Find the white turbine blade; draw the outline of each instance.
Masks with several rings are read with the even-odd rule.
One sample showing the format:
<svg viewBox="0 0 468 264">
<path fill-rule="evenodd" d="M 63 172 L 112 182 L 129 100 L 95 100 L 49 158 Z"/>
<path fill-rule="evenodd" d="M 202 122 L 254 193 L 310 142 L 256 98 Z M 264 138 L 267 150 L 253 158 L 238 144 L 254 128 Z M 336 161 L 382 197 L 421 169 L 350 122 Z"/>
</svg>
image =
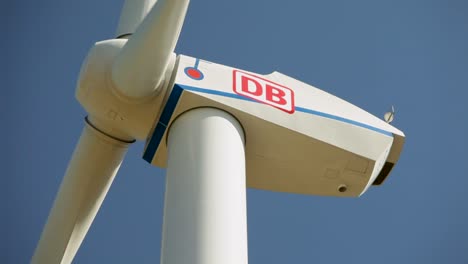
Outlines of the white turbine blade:
<svg viewBox="0 0 468 264">
<path fill-rule="evenodd" d="M 71 263 L 102 203 L 117 172 L 128 148 L 130 142 L 123 142 L 105 135 L 87 123 L 84 129 L 71 159 L 40 239 L 31 263 Z"/>
<path fill-rule="evenodd" d="M 119 20 L 119 24 L 116 33 L 117 38 L 123 38 L 128 36 L 134 33 L 136 29 L 140 24 L 141 22 L 146 16 L 156 2 L 156 0 L 126 0 L 122 9 L 122 12 Z"/>
<path fill-rule="evenodd" d="M 112 78 L 118 88 L 124 95 L 135 98 L 139 98 L 147 96 L 155 92 L 163 80 L 164 75 L 169 64 L 175 57 L 174 50 L 182 27 L 189 2 L 189 0 L 159 0 L 145 18 L 118 55 L 112 68 Z"/>
</svg>

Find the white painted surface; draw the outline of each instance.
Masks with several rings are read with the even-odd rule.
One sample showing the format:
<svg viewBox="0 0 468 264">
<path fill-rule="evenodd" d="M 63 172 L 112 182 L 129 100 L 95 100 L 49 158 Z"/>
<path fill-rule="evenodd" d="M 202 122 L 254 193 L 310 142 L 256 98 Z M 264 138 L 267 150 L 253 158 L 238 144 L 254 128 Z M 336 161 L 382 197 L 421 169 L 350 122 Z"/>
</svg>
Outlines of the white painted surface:
<svg viewBox="0 0 468 264">
<path fill-rule="evenodd" d="M 170 129 L 168 141 L 169 149 L 164 216 L 161 264 L 230 264 L 244 264 L 248 263 L 247 252 L 246 185 L 244 146 L 244 135 L 241 127 L 235 118 L 223 111 L 212 108 L 199 108 L 185 113 L 177 119 Z"/>
<path fill-rule="evenodd" d="M 116 140 L 105 135 L 86 124 L 67 169 L 36 250 L 31 262 L 35 264 L 71 263 L 98 211 L 104 199 L 126 153 L 129 144 Z"/>
<path fill-rule="evenodd" d="M 166 104 L 166 110 L 172 107 L 174 111 L 166 111 L 167 115 L 161 115 L 158 124 L 164 124 L 155 127 L 150 142 L 159 142 L 148 146 L 144 155 L 145 159 L 160 167 L 166 167 L 167 155 L 166 141 L 156 141 L 163 133 L 167 136 L 167 128 L 182 113 L 200 107 L 211 107 L 221 109 L 231 114 L 241 123 L 246 135 L 246 165 L 248 187 L 273 191 L 305 194 L 356 197 L 362 194 L 375 180 L 386 162 L 395 164 L 398 160 L 404 141 L 404 134 L 393 126 L 352 104 L 317 88 L 277 72 L 267 75 L 256 74 L 186 56 L 180 54 L 173 88 L 169 92 L 173 95 L 178 91 L 181 95 Z M 347 185 L 346 191 L 338 191 L 341 185 Z M 190 75 L 197 71 L 202 74 Z"/>
<path fill-rule="evenodd" d="M 112 39 L 95 43 L 89 52 L 81 67 L 76 89 L 76 98 L 93 120 L 92 124 L 99 122 L 100 128 L 109 134 L 122 139 L 130 139 L 145 140 L 152 129 L 154 121 L 159 114 L 160 109 L 164 102 L 164 98 L 165 88 L 160 90 L 159 96 L 148 97 L 140 101 L 130 100 L 119 93 L 113 82 L 109 79 L 113 63 L 127 41 L 126 39 Z M 169 83 L 171 72 L 164 77 Z"/>
<path fill-rule="evenodd" d="M 156 2 L 158 0 L 125 0 L 120 17 L 118 27 L 116 33 L 116 37 L 119 37 L 134 33 L 136 29 L 140 24 L 149 12 Z"/>
<path fill-rule="evenodd" d="M 172 72 L 172 67 L 168 67 L 174 63 L 175 57 L 174 51 L 185 17 L 189 2 L 188 0 L 159 0 L 152 9 L 128 41 L 116 59 L 112 69 L 112 79 L 123 94 L 132 98 L 143 98 L 155 93 L 164 80 L 164 76 L 167 70 Z"/>
</svg>

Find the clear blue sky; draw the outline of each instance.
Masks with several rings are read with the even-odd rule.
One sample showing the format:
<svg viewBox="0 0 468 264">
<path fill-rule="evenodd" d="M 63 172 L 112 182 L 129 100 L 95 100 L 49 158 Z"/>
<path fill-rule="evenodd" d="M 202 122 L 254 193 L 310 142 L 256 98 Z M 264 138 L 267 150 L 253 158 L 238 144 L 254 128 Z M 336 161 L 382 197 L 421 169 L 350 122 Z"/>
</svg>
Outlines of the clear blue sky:
<svg viewBox="0 0 468 264">
<path fill-rule="evenodd" d="M 205 0 L 192 1 L 176 52 L 260 73 L 268 73 L 276 70 L 323 89 L 380 116 L 393 104 L 397 112 L 394 125 L 406 133 L 407 141 L 399 163 L 383 186 L 370 189 L 362 198 L 348 199 L 297 195 L 254 190 L 248 190 L 249 263 L 383 263 L 468 263 L 468 201 L 467 194 L 468 102 L 468 1 L 458 0 L 343 0 L 263 1 L 245 0 L 231 1 Z M 85 113 L 73 96 L 81 61 L 94 42 L 113 37 L 123 0 L 27 1 L 3 1 L 0 8 L 3 31 L 1 45 L 3 53 L 1 97 L 1 163 L 2 167 L 1 263 L 28 263 L 39 237 L 66 167 L 82 128 Z M 159 263 L 165 171 L 151 166 L 142 160 L 143 142 L 133 145 L 97 217 L 75 259 L 75 263 Z"/>
</svg>

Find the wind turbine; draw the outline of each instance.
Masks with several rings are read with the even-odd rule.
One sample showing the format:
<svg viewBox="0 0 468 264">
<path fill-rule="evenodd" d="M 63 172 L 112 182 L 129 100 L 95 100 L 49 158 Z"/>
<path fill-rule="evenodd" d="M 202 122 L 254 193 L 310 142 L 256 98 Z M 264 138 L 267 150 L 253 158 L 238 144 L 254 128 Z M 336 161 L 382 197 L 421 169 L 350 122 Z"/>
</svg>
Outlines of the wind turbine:
<svg viewBox="0 0 468 264">
<path fill-rule="evenodd" d="M 189 0 L 127 0 L 124 5 L 115 39 L 97 42 L 90 50 L 81 68 L 76 95 L 79 101 L 89 114 L 85 121 L 85 126 L 70 162 L 31 263 L 71 263 L 109 189 L 130 144 L 136 140 L 147 140 L 143 158 L 154 165 L 167 168 L 161 264 L 181 263 L 247 263 L 246 187 L 284 192 L 351 197 L 361 196 L 371 185 L 381 184 L 399 158 L 404 141 L 404 134 L 394 127 L 349 103 L 314 87 L 277 72 L 267 75 L 262 75 L 173 53 L 182 27 Z"/>
</svg>

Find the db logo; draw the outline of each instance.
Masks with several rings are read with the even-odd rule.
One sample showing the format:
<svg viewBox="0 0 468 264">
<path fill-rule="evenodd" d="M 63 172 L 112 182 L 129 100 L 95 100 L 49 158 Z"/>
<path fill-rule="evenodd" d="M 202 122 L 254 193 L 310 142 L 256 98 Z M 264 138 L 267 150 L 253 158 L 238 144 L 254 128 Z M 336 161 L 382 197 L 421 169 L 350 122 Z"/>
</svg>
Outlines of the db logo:
<svg viewBox="0 0 468 264">
<path fill-rule="evenodd" d="M 254 75 L 235 70 L 233 72 L 233 88 L 234 92 L 242 96 L 247 97 L 274 107 L 291 114 L 294 113 L 294 91 L 286 87 Z"/>
</svg>

